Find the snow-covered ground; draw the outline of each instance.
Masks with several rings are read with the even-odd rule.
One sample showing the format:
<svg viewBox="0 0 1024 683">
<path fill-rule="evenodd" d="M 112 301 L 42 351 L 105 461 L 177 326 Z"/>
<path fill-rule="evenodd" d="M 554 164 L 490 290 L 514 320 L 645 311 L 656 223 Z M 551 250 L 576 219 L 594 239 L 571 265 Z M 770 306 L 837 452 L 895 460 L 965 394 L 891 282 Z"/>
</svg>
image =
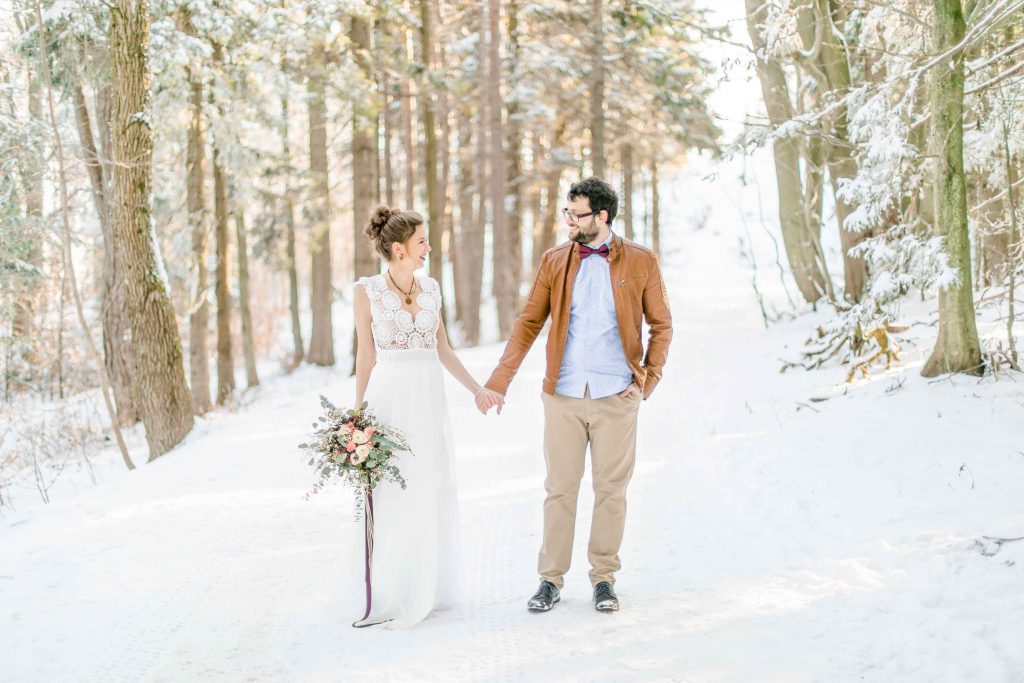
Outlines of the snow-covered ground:
<svg viewBox="0 0 1024 683">
<path fill-rule="evenodd" d="M 905 339 L 902 365 L 847 386 L 842 368 L 778 373 L 782 358 L 793 359 L 816 318 L 810 313 L 766 330 L 751 287 L 754 274 L 769 303 L 786 307 L 768 234 L 760 227 L 754 186 L 735 183 L 736 164 L 705 180 L 699 163 L 670 193 L 665 263 L 676 335 L 663 383 L 641 411 L 639 454 L 617 587 L 624 607 L 617 615 L 596 614 L 591 605 L 585 551 L 592 495 L 583 487 L 574 562 L 561 605 L 546 615 L 527 614 L 524 603 L 534 589 L 542 504 L 541 407 L 542 345 L 538 342 L 514 384 L 503 416 L 481 416 L 454 381 L 448 387 L 456 433 L 465 583 L 460 604 L 407 631 L 350 628 L 362 611 L 363 587 L 346 550 L 356 532 L 350 496 L 336 488 L 304 501 L 311 477 L 296 448 L 319 409 L 319 392 L 348 403 L 354 384 L 339 370 L 304 368 L 289 377 L 272 377 L 234 413 L 214 413 L 174 452 L 127 474 L 111 452 L 96 461 L 98 485 L 63 486 L 48 507 L 26 505 L 0 519 L 0 681 L 1024 681 L 1024 541 L 998 544 L 982 537 L 1023 537 L 1024 385 L 1011 376 L 926 381 L 917 374 L 936 330 L 923 324 Z M 460 352 L 477 378 L 485 378 L 500 352 L 500 345 Z M 712 209 L 702 230 L 686 218 L 706 204 Z M 759 262 L 757 272 L 739 248 L 742 237 Z M 984 334 L 999 335 L 991 314 L 980 322 Z M 934 320 L 927 303 L 917 319 Z"/>
</svg>

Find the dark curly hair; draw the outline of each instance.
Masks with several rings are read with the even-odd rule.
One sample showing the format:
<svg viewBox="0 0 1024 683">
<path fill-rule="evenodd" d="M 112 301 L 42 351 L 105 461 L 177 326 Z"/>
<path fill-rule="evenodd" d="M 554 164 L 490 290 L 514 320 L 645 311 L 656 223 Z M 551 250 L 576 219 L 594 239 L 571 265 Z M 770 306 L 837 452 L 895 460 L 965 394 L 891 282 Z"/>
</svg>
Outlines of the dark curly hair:
<svg viewBox="0 0 1024 683">
<path fill-rule="evenodd" d="M 406 242 L 414 233 L 417 227 L 425 222 L 419 213 L 411 211 L 405 211 L 384 205 L 380 205 L 373 211 L 364 230 L 366 237 L 374 242 L 375 247 L 382 258 L 387 261 L 391 260 L 391 245 L 396 242 L 401 244 Z"/>
<path fill-rule="evenodd" d="M 616 193 L 610 184 L 596 177 L 591 177 L 576 183 L 571 184 L 567 197 L 570 202 L 579 197 L 588 198 L 591 211 L 605 210 L 608 216 L 607 221 L 609 227 L 617 214 L 618 198 Z"/>
</svg>

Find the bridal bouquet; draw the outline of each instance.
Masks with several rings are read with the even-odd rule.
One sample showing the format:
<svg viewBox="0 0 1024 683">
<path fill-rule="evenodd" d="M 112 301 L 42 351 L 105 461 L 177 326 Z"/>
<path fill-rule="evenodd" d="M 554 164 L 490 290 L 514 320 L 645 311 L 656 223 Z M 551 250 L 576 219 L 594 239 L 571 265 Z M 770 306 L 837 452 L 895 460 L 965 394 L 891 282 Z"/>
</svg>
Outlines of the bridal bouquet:
<svg viewBox="0 0 1024 683">
<path fill-rule="evenodd" d="M 381 422 L 368 409 L 365 401 L 359 409 L 346 409 L 337 407 L 321 394 L 321 404 L 325 412 L 313 426 L 315 430 L 310 441 L 298 445 L 309 457 L 308 464 L 314 468 L 316 481 L 308 496 L 317 492 L 332 480 L 338 479 L 360 491 L 370 492 L 382 481 L 390 481 L 398 484 L 404 489 L 407 485 L 395 463 L 396 453 L 409 450 L 409 445 L 401 432 Z"/>
</svg>

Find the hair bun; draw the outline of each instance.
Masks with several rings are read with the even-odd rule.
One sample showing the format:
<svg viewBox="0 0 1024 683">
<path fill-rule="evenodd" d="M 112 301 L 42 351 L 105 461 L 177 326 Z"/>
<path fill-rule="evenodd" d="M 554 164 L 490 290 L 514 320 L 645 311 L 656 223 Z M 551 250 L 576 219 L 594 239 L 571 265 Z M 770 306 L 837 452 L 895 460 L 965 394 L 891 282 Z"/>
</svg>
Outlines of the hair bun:
<svg viewBox="0 0 1024 683">
<path fill-rule="evenodd" d="M 384 205 L 379 205 L 373 212 L 370 217 L 369 222 L 366 228 L 366 234 L 371 239 L 377 239 L 380 235 L 385 225 L 390 218 L 401 211 Z"/>
</svg>

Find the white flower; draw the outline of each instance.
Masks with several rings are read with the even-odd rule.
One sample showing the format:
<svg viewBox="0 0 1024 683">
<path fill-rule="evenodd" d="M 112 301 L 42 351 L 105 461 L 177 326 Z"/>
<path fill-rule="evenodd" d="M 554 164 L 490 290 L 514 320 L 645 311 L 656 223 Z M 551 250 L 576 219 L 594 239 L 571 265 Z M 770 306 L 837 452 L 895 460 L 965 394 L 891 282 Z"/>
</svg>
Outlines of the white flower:
<svg viewBox="0 0 1024 683">
<path fill-rule="evenodd" d="M 359 430 L 354 430 L 350 438 L 357 444 L 365 444 L 368 442 L 369 438 L 363 431 Z"/>
<path fill-rule="evenodd" d="M 367 458 L 370 452 L 370 448 L 369 444 L 364 444 L 357 447 L 350 460 L 352 464 L 358 465 L 363 463 Z"/>
</svg>

